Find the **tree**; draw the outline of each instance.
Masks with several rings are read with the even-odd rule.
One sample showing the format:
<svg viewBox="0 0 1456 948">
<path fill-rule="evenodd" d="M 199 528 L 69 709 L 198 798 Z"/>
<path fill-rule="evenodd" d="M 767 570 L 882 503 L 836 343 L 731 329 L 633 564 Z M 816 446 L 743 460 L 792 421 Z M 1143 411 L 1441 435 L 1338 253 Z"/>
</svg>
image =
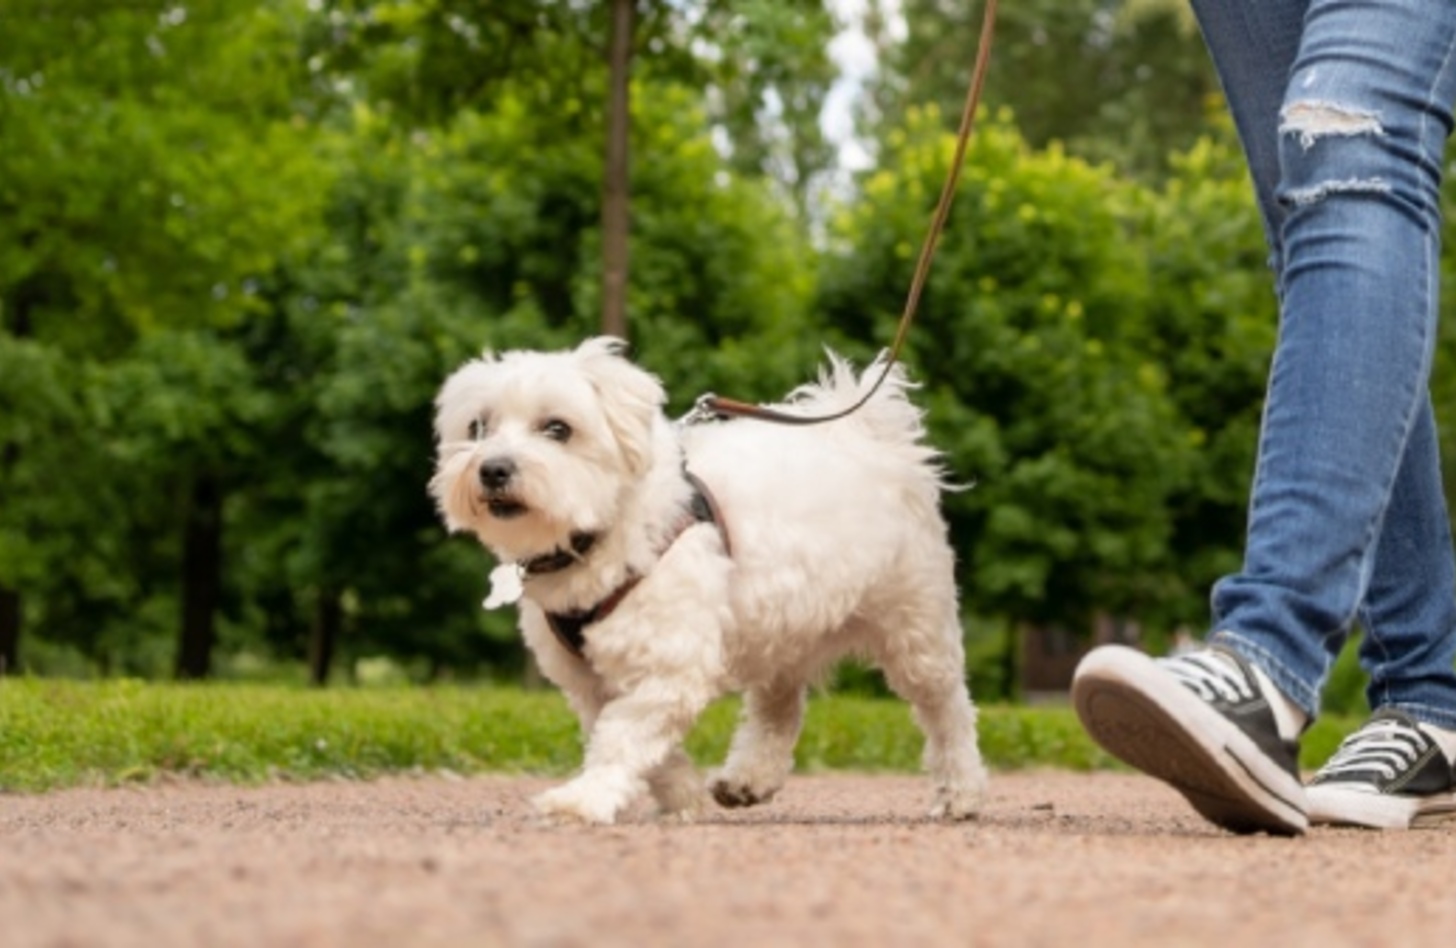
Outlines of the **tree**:
<svg viewBox="0 0 1456 948">
<path fill-rule="evenodd" d="M 1093 161 L 1111 161 L 1126 171 L 1154 179 L 1167 172 L 1167 156 L 1190 147 L 1203 131 L 1210 102 L 1217 97 L 1218 85 L 1194 21 L 1185 4 L 1169 0 L 1036 0 L 1000 6 L 986 93 L 988 106 L 1012 108 L 1020 132 L 1034 148 L 1061 141 L 1068 152 Z M 958 116 L 979 34 L 981 5 L 929 0 L 906 0 L 901 5 L 906 32 L 902 40 L 891 36 L 884 11 L 869 21 L 881 48 L 881 72 L 873 84 L 863 132 L 872 140 L 902 124 L 910 107 L 935 104 L 946 117 Z"/>
<path fill-rule="evenodd" d="M 19 591 L 4 582 L 0 582 L 0 678 L 8 671 L 19 667 L 19 643 L 22 624 L 22 604 Z M 20 445 L 12 441 L 2 441 L 0 445 L 0 484 L 10 489 L 20 458 Z M 26 340 L 30 334 L 29 312 L 25 302 L 17 302 L 15 315 L 9 319 L 7 327 L 10 337 L 16 340 Z"/>
<path fill-rule="evenodd" d="M 28 308 L 22 302 L 8 324 L 9 334 L 0 334 L 0 497 L 8 501 L 0 504 L 0 625 L 0 676 L 20 668 L 20 640 L 23 618 L 21 588 L 43 579 L 44 533 L 37 508 L 18 499 L 42 490 L 40 471 L 57 458 L 47 456 L 47 438 L 70 427 L 76 407 L 68 393 L 68 373 L 60 360 L 30 339 Z M 54 514 L 54 502 L 41 505 L 46 512 Z"/>
<path fill-rule="evenodd" d="M 309 155 L 310 122 L 294 108 L 309 79 L 298 54 L 298 5 L 283 0 L 263 7 L 229 0 L 195 8 L 145 4 L 74 6 L 26 0 L 6 8 L 0 40 L 0 246 L 0 304 L 8 314 L 22 313 L 33 342 L 72 363 L 104 366 L 129 360 L 150 334 L 182 328 L 224 330 L 257 308 L 253 281 L 306 236 L 322 171 Z M 191 502 L 172 534 L 181 540 L 184 522 L 191 525 L 195 551 L 212 550 L 224 495 L 200 473 L 178 491 Z M 201 619 L 219 584 L 204 560 L 184 559 L 191 607 L 182 625 L 182 643 L 208 640 Z M 50 489 L 84 483 L 87 491 L 107 491 L 114 481 L 98 470 L 78 472 L 72 467 L 51 472 Z M 84 440 L 74 445 L 72 457 L 97 459 Z M 6 453 L 18 458 L 34 448 L 11 440 Z M 18 590 L 11 565 L 0 586 Z M 88 439 L 94 429 L 82 426 L 75 435 Z"/>
<path fill-rule="evenodd" d="M 331 72 L 360 86 L 363 96 L 387 116 L 411 128 L 433 125 L 464 109 L 487 110 L 504 87 L 557 123 L 560 134 L 575 135 L 581 128 L 604 129 L 614 21 L 629 9 L 635 13 L 630 56 L 638 80 L 652 87 L 660 83 L 697 90 L 698 114 L 717 137 L 733 171 L 775 180 L 803 211 L 816 178 L 832 166 L 835 156 L 818 125 L 822 104 L 836 73 L 827 51 L 837 23 L 822 0 L 615 0 L 609 3 L 572 3 L 559 0 L 411 0 L 382 4 L 367 0 L 331 0 L 314 31 L 314 47 Z"/>
</svg>

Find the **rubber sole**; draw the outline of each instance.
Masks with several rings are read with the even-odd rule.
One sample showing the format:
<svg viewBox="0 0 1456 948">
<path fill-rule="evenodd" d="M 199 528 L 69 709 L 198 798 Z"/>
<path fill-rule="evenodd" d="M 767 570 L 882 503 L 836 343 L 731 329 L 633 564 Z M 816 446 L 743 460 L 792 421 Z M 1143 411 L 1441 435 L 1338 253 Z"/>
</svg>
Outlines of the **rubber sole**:
<svg viewBox="0 0 1456 948">
<path fill-rule="evenodd" d="M 1343 789 L 1333 786 L 1316 786 L 1307 789 L 1309 819 L 1312 824 L 1392 830 L 1434 828 L 1456 822 L 1456 795 L 1422 798 L 1406 797 Z"/>
<path fill-rule="evenodd" d="M 1143 653 L 1121 646 L 1103 646 L 1088 654 L 1079 665 L 1072 684 L 1072 701 L 1085 730 L 1099 745 L 1123 762 L 1176 788 L 1204 818 L 1231 832 L 1242 834 L 1261 832 L 1285 836 L 1303 834 L 1308 826 L 1304 789 L 1299 780 L 1262 752 L 1246 734 L 1169 675 Z"/>
</svg>

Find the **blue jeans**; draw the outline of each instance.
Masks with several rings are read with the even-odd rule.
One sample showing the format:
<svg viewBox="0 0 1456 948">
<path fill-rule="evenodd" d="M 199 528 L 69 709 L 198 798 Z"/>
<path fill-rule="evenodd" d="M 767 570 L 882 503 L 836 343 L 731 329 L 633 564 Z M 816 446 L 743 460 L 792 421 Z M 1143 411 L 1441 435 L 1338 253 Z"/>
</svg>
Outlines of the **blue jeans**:
<svg viewBox="0 0 1456 948">
<path fill-rule="evenodd" d="M 1456 4 L 1443 0 L 1192 0 L 1246 152 L 1269 242 L 1280 307 L 1280 326 L 1264 412 L 1242 570 L 1213 589 L 1214 640 L 1261 666 L 1284 692 L 1313 716 L 1330 667 L 1356 620 L 1365 631 L 1360 650 L 1372 707 L 1398 707 L 1427 722 L 1456 728 L 1456 571 L 1428 387 L 1437 324 L 1440 238 L 1440 182 L 1456 87 Z"/>
</svg>

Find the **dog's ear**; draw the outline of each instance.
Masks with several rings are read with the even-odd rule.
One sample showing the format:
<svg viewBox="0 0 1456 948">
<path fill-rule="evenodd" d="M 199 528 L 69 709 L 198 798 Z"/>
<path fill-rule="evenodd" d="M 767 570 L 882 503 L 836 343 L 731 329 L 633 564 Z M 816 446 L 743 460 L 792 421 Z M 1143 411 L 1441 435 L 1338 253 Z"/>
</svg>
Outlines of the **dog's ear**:
<svg viewBox="0 0 1456 948">
<path fill-rule="evenodd" d="M 498 362 L 498 357 L 490 350 L 485 350 L 480 357 L 469 361 L 459 367 L 445 379 L 435 398 L 435 432 L 437 443 L 460 436 L 475 410 L 467 393 L 478 386 L 482 370 Z"/>
<path fill-rule="evenodd" d="M 608 424 L 631 473 L 638 476 L 648 471 L 653 459 L 653 428 L 666 400 L 665 391 L 656 377 L 633 364 L 621 355 L 626 343 L 611 337 L 596 337 L 581 343 L 574 352 L 585 376 L 596 390 Z"/>
</svg>

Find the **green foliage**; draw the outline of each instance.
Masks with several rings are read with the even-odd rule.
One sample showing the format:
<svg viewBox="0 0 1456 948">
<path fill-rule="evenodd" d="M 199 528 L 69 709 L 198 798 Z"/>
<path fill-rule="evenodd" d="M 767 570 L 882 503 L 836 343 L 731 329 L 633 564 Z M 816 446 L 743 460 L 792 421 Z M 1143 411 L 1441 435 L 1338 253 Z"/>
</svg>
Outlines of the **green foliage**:
<svg viewBox="0 0 1456 948">
<path fill-rule="evenodd" d="M 1166 172 L 1168 156 L 1190 147 L 1203 130 L 1207 112 L 1217 108 L 1218 83 L 1189 8 L 1176 0 L 1033 0 L 1000 5 L 984 100 L 993 107 L 1010 106 L 1024 135 L 1038 149 L 1062 142 L 1069 152 L 1090 160 L 1113 162 L 1124 172 L 1152 181 Z M 981 30 L 983 3 L 948 4 L 937 0 L 903 0 L 906 39 L 887 50 L 886 67 L 874 84 L 874 108 L 867 134 L 877 139 L 901 124 L 913 106 L 935 105 L 947 119 L 959 116 Z"/>
<path fill-rule="evenodd" d="M 23 0 L 8 6 L 0 36 L 0 256 L 0 296 L 8 310 L 27 308 L 35 334 L 71 352 L 109 356 L 121 352 L 135 333 L 157 325 L 233 323 L 254 306 L 248 279 L 266 271 L 283 253 L 307 240 L 320 168 L 307 158 L 311 129 L 291 109 L 300 65 L 289 59 L 292 4 L 222 0 L 196 8 L 103 4 L 51 12 L 44 0 Z"/>
<path fill-rule="evenodd" d="M 0 344 L 6 359 L 28 351 L 29 375 L 7 376 L 0 403 L 32 421 L 0 436 L 0 585 L 20 592 L 26 617 L 54 641 L 79 649 L 102 668 L 154 672 L 146 639 L 176 622 L 174 584 L 181 567 L 178 540 L 196 478 L 244 479 L 260 456 L 261 431 L 282 401 L 259 389 L 251 366 L 235 345 L 239 325 L 267 308 L 258 281 L 314 238 L 329 168 L 315 159 L 316 127 L 293 106 L 306 78 L 296 52 L 299 4 L 222 2 L 195 8 L 106 4 L 72 8 L 25 0 L 6 8 L 0 40 Z"/>
<path fill-rule="evenodd" d="M 403 126 L 448 123 L 463 115 L 494 110 L 503 98 L 514 97 L 558 135 L 582 142 L 604 126 L 607 82 L 603 51 L 608 48 L 613 3 L 561 3 L 554 0 L 397 0 L 386 4 L 357 0 L 330 0 L 311 33 L 312 60 L 345 83 L 362 86 L 367 97 Z M 693 98 L 728 144 L 727 164 L 735 171 L 752 177 L 768 176 L 803 205 L 813 178 L 834 161 L 818 125 L 818 114 L 835 72 L 827 54 L 834 22 L 823 0 L 683 0 L 635 4 L 632 73 L 642 81 L 633 91 L 634 111 L 651 105 L 662 88 L 698 89 Z M 650 156 L 650 146 L 637 142 L 632 151 Z"/>
<path fill-rule="evenodd" d="M 57 477 L 69 467 L 70 454 L 57 433 L 80 439 L 86 432 L 84 404 L 77 396 L 81 374 L 53 348 L 28 340 L 0 334 L 0 445 L 9 446 L 9 456 L 0 468 L 0 481 L 6 496 L 34 498 L 32 504 L 0 503 L 0 581 L 29 586 L 44 581 L 49 557 L 60 554 L 58 548 L 65 531 L 56 529 L 60 524 L 79 526 L 86 516 L 85 505 L 53 489 L 61 486 L 80 487 L 76 479 Z"/>
<path fill-rule="evenodd" d="M 1174 157 L 1169 179 L 1139 207 L 1145 216 L 1138 226 L 1151 236 L 1145 247 L 1150 283 L 1146 351 L 1170 379 L 1167 390 L 1195 461 L 1167 502 L 1174 526 L 1169 549 L 1177 569 L 1168 577 L 1169 621 L 1200 626 L 1211 582 L 1238 567 L 1268 367 L 1277 328 L 1277 312 L 1261 224 L 1230 123 L 1223 122 L 1188 152 Z"/>
<path fill-rule="evenodd" d="M 1097 608 L 1137 614 L 1158 603 L 1165 575 L 1173 569 L 1166 550 L 1173 528 L 1168 501 L 1193 463 L 1190 440 L 1167 394 L 1167 374 L 1148 348 L 1150 279 L 1133 211 L 1142 197 L 1133 187 L 1058 151 L 1031 152 L 1004 116 L 984 116 L 968 155 L 965 176 L 911 340 L 912 358 L 926 386 L 932 427 L 957 477 L 976 486 L 947 501 L 964 569 L 965 598 L 976 609 L 1038 621 L 1083 621 Z M 838 218 L 820 289 L 828 322 L 864 338 L 892 328 L 899 297 L 889 294 L 907 283 L 928 207 L 944 174 L 952 146 L 931 114 L 891 137 L 885 168 L 867 179 L 862 196 Z"/>
</svg>

